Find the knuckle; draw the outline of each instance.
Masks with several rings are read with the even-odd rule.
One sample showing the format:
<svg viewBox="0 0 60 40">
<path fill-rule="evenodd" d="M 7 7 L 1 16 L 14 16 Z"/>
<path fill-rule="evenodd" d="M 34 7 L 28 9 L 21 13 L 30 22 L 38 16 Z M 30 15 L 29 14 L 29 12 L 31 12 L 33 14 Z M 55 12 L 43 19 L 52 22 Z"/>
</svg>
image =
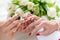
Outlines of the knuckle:
<svg viewBox="0 0 60 40">
<path fill-rule="evenodd" d="M 12 19 L 9 19 L 8 22 L 12 22 Z"/>
<path fill-rule="evenodd" d="M 13 25 L 17 23 L 17 21 L 15 21 L 12 23 Z"/>
<path fill-rule="evenodd" d="M 16 24 L 20 21 L 17 20 L 12 23 L 15 24 Z"/>
<path fill-rule="evenodd" d="M 13 22 L 12 25 L 15 25 L 17 23 Z"/>
<path fill-rule="evenodd" d="M 50 22 L 46 21 L 42 21 L 43 24 L 48 24 Z"/>
</svg>

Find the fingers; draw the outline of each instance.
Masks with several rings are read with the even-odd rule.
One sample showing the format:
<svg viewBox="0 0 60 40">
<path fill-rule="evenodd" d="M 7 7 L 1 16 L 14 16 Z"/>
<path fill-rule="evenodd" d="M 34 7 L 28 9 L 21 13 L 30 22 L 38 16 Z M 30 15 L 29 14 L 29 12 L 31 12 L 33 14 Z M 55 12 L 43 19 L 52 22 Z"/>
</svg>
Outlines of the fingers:
<svg viewBox="0 0 60 40">
<path fill-rule="evenodd" d="M 29 25 L 28 26 L 25 30 L 27 30 L 33 27 L 34 27 L 39 24 L 44 20 L 46 19 L 43 18 L 42 18 L 38 19 L 38 20 L 34 22 Z"/>
<path fill-rule="evenodd" d="M 19 30 L 17 29 L 21 29 L 19 31 L 23 28 L 21 28 L 21 23 L 26 21 L 23 20 L 18 21 L 20 22 L 17 27 L 11 29 L 11 30 L 7 33 L 13 36 L 15 34 L 17 34 L 15 33 Z M 9 28 L 8 26 L 7 30 Z"/>
<path fill-rule="evenodd" d="M 50 34 L 56 30 L 57 29 L 52 29 L 50 25 L 50 28 L 48 25 L 48 28 L 42 32 L 38 32 L 40 35 L 44 35 L 45 36 Z M 52 27 L 53 27 L 53 26 L 52 25 Z"/>
<path fill-rule="evenodd" d="M 21 31 L 22 29 L 21 24 L 20 22 L 17 26 L 17 31 Z"/>
<path fill-rule="evenodd" d="M 28 14 L 27 17 L 24 18 L 26 21 L 28 17 L 33 16 L 32 14 Z"/>
<path fill-rule="evenodd" d="M 24 21 L 24 26 L 26 27 L 31 23 L 35 21 L 33 20 L 37 20 L 37 16 L 36 18 L 34 15 L 29 17 L 25 20 L 24 19 L 25 23 Z M 24 30 L 24 27 L 23 28 Z"/>
<path fill-rule="evenodd" d="M 29 17 L 33 15 L 30 13 L 26 16 Z"/>
<path fill-rule="evenodd" d="M 22 24 L 18 22 L 20 22 L 20 20 L 16 20 L 18 21 L 15 21 L 7 27 L 4 31 L 5 33 L 12 36 L 12 37 L 17 33 L 19 28 L 20 28 L 20 26 L 16 24 Z M 22 21 L 21 20 L 21 22 L 22 22 Z M 14 25 L 13 26 L 13 24 L 14 24 Z"/>
<path fill-rule="evenodd" d="M 46 29 L 48 30 L 44 30 L 43 32 L 37 32 L 41 35 L 44 35 L 45 36 L 51 33 L 51 29 Z"/>
<path fill-rule="evenodd" d="M 18 18 L 18 15 L 14 15 L 14 16 L 2 24 L 1 26 L 4 27 L 8 26 L 10 24 Z"/>
<path fill-rule="evenodd" d="M 24 27 L 26 27 L 31 23 L 30 19 L 34 16 L 29 16 L 31 17 L 27 17 L 26 20 L 25 18 L 21 24 L 22 26 L 22 30 L 26 28 Z"/>
<path fill-rule="evenodd" d="M 18 25 L 16 26 L 18 27 L 17 30 L 17 31 L 21 32 L 22 31 L 22 27 L 24 27 L 20 24 L 24 21 L 22 20 L 20 20 Z"/>
<path fill-rule="evenodd" d="M 16 27 L 19 22 L 18 20 L 16 21 L 15 21 L 12 23 L 7 27 L 3 29 L 3 32 L 8 32 L 9 31 L 15 27 Z"/>
<path fill-rule="evenodd" d="M 43 32 L 39 32 L 40 35 L 48 35 L 57 30 L 57 24 L 53 21 L 47 21 L 49 22 L 45 23 L 45 28 L 44 26 L 45 30 Z"/>
<path fill-rule="evenodd" d="M 47 26 L 48 26 L 49 23 L 47 21 L 43 21 L 45 22 L 42 22 L 38 25 L 37 25 L 33 31 L 32 30 L 31 35 L 33 35 L 39 31 L 39 28 L 40 30 L 43 26 L 43 28 Z"/>
<path fill-rule="evenodd" d="M 19 26 L 16 27 L 12 29 L 8 32 L 6 33 L 9 34 L 13 37 L 18 31 Z"/>
<path fill-rule="evenodd" d="M 25 23 L 26 27 L 24 27 L 23 32 L 25 32 L 25 30 L 28 26 L 30 24 L 39 19 L 39 18 L 33 15 L 34 16 L 29 17 L 27 21 Z M 27 31 L 27 30 L 26 29 L 26 31 Z"/>
<path fill-rule="evenodd" d="M 21 23 L 20 23 L 17 25 L 18 26 L 10 30 L 10 32 L 8 32 L 9 34 L 13 36 L 14 35 L 18 32 L 21 32 L 22 28 L 20 27 L 21 25 Z M 22 20 L 19 21 L 22 22 Z"/>
</svg>

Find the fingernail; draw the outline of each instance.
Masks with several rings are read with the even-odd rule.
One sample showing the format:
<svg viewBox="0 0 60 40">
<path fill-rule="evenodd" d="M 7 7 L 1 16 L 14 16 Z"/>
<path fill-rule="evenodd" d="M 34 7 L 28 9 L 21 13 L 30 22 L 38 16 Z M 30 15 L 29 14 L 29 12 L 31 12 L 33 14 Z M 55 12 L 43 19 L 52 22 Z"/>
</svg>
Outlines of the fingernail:
<svg viewBox="0 0 60 40">
<path fill-rule="evenodd" d="M 37 32 L 36 36 L 40 36 L 39 32 L 38 34 Z"/>
<path fill-rule="evenodd" d="M 32 33 L 29 33 L 29 37 L 31 34 Z"/>
<path fill-rule="evenodd" d="M 59 40 L 60 40 L 60 38 L 58 39 Z"/>
<path fill-rule="evenodd" d="M 26 29 L 26 27 L 22 28 L 25 29 Z"/>
</svg>

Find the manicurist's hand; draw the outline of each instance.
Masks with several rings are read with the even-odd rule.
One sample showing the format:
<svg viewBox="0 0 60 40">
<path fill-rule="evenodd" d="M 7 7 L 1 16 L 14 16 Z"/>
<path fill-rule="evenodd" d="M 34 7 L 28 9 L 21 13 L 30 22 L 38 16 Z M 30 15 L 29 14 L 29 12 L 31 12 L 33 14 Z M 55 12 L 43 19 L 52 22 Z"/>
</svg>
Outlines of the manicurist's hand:
<svg viewBox="0 0 60 40">
<path fill-rule="evenodd" d="M 0 40 L 12 40 L 13 37 L 18 27 L 17 26 L 19 22 L 19 20 L 15 20 L 18 18 L 18 15 L 14 15 L 13 17 L 7 20 L 7 21 L 0 24 Z"/>
</svg>

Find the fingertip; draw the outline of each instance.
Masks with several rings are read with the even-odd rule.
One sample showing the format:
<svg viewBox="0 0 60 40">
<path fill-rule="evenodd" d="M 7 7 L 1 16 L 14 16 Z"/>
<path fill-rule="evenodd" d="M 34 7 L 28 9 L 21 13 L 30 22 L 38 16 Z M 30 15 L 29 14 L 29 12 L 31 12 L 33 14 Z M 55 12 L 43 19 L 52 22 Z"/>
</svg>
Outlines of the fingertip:
<svg viewBox="0 0 60 40">
<path fill-rule="evenodd" d="M 29 36 L 31 36 L 31 33 L 29 33 Z"/>
<path fill-rule="evenodd" d="M 37 33 L 36 36 L 40 36 L 40 33 Z"/>
<path fill-rule="evenodd" d="M 33 15 L 30 13 L 26 16 L 29 17 Z"/>
<path fill-rule="evenodd" d="M 59 40 L 60 40 L 60 38 L 58 39 Z"/>
<path fill-rule="evenodd" d="M 27 27 L 22 28 L 25 30 L 26 28 Z"/>
<path fill-rule="evenodd" d="M 17 14 L 16 14 L 11 18 L 15 20 L 20 16 Z"/>
<path fill-rule="evenodd" d="M 20 15 L 16 14 L 12 17 L 16 17 Z"/>
<path fill-rule="evenodd" d="M 20 16 L 17 14 L 15 14 L 15 16 Z"/>
</svg>

